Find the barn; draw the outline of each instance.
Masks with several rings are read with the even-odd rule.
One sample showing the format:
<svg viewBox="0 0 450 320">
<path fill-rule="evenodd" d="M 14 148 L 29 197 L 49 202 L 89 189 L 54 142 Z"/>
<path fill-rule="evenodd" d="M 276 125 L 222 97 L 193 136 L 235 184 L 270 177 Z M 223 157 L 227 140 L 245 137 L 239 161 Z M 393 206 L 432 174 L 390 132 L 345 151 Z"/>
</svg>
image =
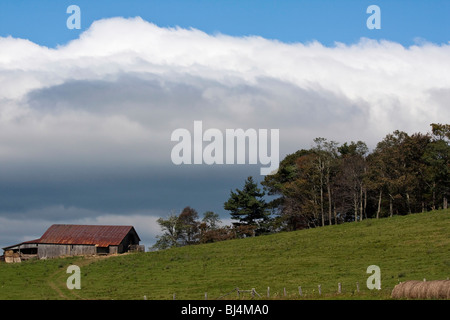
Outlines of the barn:
<svg viewBox="0 0 450 320">
<path fill-rule="evenodd" d="M 105 255 L 118 254 L 130 251 L 144 251 L 143 246 L 139 245 L 140 239 L 133 226 L 92 225 L 53 224 L 39 239 L 27 241 L 14 245 L 3 248 L 5 262 L 18 262 L 33 258 L 44 259 L 64 256 L 85 255 Z"/>
</svg>

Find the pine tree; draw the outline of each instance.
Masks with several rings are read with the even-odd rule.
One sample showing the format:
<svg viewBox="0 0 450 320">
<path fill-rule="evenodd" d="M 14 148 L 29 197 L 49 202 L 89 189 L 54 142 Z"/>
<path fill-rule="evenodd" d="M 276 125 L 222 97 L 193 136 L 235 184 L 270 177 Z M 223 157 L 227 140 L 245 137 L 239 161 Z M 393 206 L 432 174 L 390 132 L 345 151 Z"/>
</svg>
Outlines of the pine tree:
<svg viewBox="0 0 450 320">
<path fill-rule="evenodd" d="M 233 224 L 236 226 L 244 225 L 251 226 L 259 226 L 260 223 L 268 217 L 267 205 L 264 199 L 265 193 L 258 188 L 257 183 L 255 183 L 252 177 L 248 177 L 242 190 L 235 189 L 235 192 L 231 191 L 229 200 L 224 203 L 224 209 L 230 212 L 231 218 L 240 222 Z"/>
</svg>

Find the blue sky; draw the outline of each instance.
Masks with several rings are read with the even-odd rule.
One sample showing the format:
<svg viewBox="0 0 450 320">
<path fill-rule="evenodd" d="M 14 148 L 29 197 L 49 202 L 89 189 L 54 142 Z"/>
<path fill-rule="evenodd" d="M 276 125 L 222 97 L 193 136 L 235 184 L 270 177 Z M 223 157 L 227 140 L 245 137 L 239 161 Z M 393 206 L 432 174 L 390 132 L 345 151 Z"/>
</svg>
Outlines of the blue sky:
<svg viewBox="0 0 450 320">
<path fill-rule="evenodd" d="M 230 222 L 229 214 L 222 208 L 231 190 L 242 186 L 248 175 L 261 182 L 260 165 L 196 165 L 176 166 L 171 160 L 171 133 L 178 128 L 192 129 L 194 121 L 203 120 L 204 127 L 222 130 L 237 128 L 280 129 L 280 161 L 287 154 L 310 147 L 314 138 L 324 137 L 341 143 L 362 140 L 371 148 L 387 134 L 398 129 L 411 133 L 428 131 L 430 123 L 449 119 L 450 75 L 441 71 L 450 69 L 450 1 L 317 0 L 303 1 L 258 0 L 194 1 L 17 0 L 0 2 L 0 177 L 0 247 L 39 237 L 52 223 L 111 224 L 134 224 L 145 245 L 151 245 L 160 231 L 156 221 L 158 217 L 180 212 L 185 206 L 191 206 L 201 214 L 210 210 L 217 212 L 226 223 Z M 68 30 L 66 8 L 74 3 L 81 8 L 81 30 Z M 370 16 L 365 9 L 373 3 L 381 8 L 381 30 L 369 30 L 365 23 Z"/>
<path fill-rule="evenodd" d="M 161 27 L 179 26 L 185 28 L 194 27 L 210 34 L 219 33 L 236 36 L 256 35 L 285 42 L 307 42 L 316 40 L 327 46 L 332 46 L 336 41 L 348 44 L 357 42 L 361 37 L 376 39 L 386 39 L 400 43 L 405 46 L 410 46 L 420 39 L 435 43 L 447 43 L 450 29 L 450 2 L 445 0 L 417 1 L 350 0 L 344 1 L 326 0 L 284 0 L 239 0 L 217 1 L 212 0 L 190 1 L 167 0 L 163 1 L 147 1 L 131 0 L 127 1 L 105 0 L 88 1 L 46 0 L 35 1 L 29 0 L 2 1 L 0 5 L 0 36 L 11 36 L 30 40 L 41 45 L 52 47 L 76 38 L 96 20 L 117 16 L 128 17 L 138 16 Z M 65 11 L 70 4 L 77 4 L 81 9 L 81 30 L 70 30 L 66 28 L 66 21 L 69 16 Z M 365 11 L 370 4 L 377 4 L 381 10 L 381 30 L 369 30 L 366 26 L 366 21 L 369 16 Z"/>
</svg>

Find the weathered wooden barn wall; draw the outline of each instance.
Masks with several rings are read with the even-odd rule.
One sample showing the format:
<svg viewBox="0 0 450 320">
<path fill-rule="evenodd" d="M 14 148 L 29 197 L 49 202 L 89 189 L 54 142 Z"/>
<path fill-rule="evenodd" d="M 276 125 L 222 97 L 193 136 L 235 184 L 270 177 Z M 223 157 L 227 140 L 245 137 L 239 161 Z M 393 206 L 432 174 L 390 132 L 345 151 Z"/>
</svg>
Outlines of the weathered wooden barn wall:
<svg viewBox="0 0 450 320">
<path fill-rule="evenodd" d="M 39 244 L 38 249 L 38 255 L 39 259 L 54 258 L 54 257 L 76 255 L 95 255 L 97 252 L 95 245 L 73 245 L 67 244 L 69 245 L 57 244 Z"/>
<path fill-rule="evenodd" d="M 119 246 L 109 246 L 109 254 L 118 254 L 119 252 Z"/>
<path fill-rule="evenodd" d="M 135 230 L 131 230 L 124 238 L 119 245 L 117 253 L 121 253 L 128 252 L 130 247 L 131 246 L 140 244 L 139 243 L 139 239 L 137 235 L 134 231 Z"/>
</svg>

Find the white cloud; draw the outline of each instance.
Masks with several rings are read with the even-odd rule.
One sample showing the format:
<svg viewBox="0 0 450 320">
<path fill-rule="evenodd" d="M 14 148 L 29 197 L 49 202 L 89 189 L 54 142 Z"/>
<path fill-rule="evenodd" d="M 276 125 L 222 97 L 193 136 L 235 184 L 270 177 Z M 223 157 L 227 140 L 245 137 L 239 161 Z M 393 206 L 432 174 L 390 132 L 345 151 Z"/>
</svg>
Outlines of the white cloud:
<svg viewBox="0 0 450 320">
<path fill-rule="evenodd" d="M 218 128 L 238 127 L 279 128 L 285 153 L 309 144 L 311 137 L 323 136 L 340 141 L 361 139 L 373 144 L 392 130 L 427 131 L 429 123 L 449 117 L 449 109 L 438 96 L 450 87 L 450 74 L 442 71 L 450 68 L 450 46 L 427 44 L 406 48 L 396 43 L 364 39 L 353 45 L 338 44 L 334 47 L 326 47 L 317 42 L 308 44 L 287 44 L 258 37 L 237 38 L 224 35 L 209 35 L 199 30 L 175 28 L 160 28 L 139 18 L 132 19 L 112 18 L 95 22 L 80 38 L 55 49 L 38 46 L 30 41 L 11 38 L 1 38 L 0 65 L 0 117 L 1 127 L 0 154 L 4 160 L 31 157 L 37 161 L 82 161 L 88 154 L 90 161 L 104 161 L 105 157 L 122 163 L 124 154 L 133 154 L 131 162 L 169 162 L 170 132 L 179 127 L 189 127 L 196 118 Z M 154 149 L 162 151 L 155 155 Z"/>
</svg>

